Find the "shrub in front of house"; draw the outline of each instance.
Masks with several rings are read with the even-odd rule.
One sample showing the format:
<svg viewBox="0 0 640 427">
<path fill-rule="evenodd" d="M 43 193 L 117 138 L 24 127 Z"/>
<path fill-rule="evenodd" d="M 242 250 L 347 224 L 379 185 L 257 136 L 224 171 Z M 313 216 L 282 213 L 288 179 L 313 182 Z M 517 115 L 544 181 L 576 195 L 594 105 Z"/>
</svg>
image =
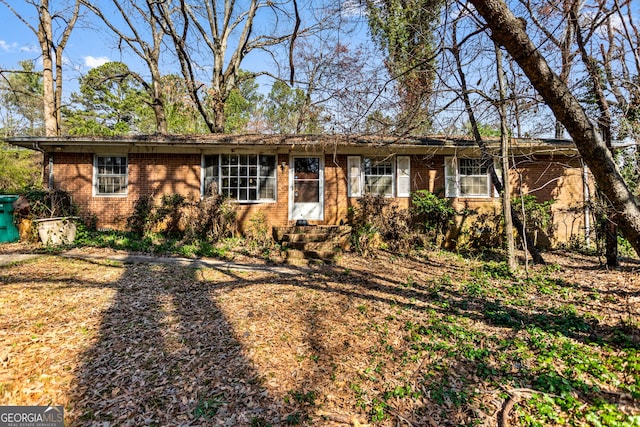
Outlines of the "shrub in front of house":
<svg viewBox="0 0 640 427">
<path fill-rule="evenodd" d="M 419 190 L 412 193 L 411 208 L 411 216 L 416 229 L 427 236 L 429 243 L 438 245 L 453 225 L 455 224 L 454 220 L 458 212 L 451 206 L 451 199 L 445 198 L 438 195 L 427 190 Z"/>
<path fill-rule="evenodd" d="M 132 215 L 128 218 L 127 223 L 130 231 L 142 238 L 153 233 L 157 233 L 166 237 L 181 239 L 185 242 L 204 241 L 211 243 L 235 234 L 236 228 L 237 207 L 236 203 L 220 195 L 214 193 L 199 200 L 195 200 L 178 194 L 164 194 L 157 204 L 152 196 L 142 196 L 136 201 Z"/>
</svg>

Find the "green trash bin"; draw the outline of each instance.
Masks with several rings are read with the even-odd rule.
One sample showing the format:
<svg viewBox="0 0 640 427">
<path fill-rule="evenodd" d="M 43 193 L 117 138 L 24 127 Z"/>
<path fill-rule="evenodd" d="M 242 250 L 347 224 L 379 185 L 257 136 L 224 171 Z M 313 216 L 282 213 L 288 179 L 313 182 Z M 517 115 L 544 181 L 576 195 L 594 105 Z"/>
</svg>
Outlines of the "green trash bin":
<svg viewBox="0 0 640 427">
<path fill-rule="evenodd" d="M 7 242 L 14 242 L 19 240 L 19 230 L 14 226 L 13 209 L 13 204 L 18 198 L 18 196 L 10 195 L 0 195 L 0 243 Z"/>
</svg>

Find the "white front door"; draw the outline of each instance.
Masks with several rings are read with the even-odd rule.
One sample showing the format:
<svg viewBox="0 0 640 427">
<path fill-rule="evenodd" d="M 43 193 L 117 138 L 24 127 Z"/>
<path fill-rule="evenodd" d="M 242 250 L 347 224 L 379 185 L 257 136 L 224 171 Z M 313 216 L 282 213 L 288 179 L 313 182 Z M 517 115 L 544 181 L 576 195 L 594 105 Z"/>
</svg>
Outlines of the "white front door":
<svg viewBox="0 0 640 427">
<path fill-rule="evenodd" d="M 290 220 L 297 220 L 301 219 L 310 220 L 323 220 L 324 216 L 323 203 L 323 168 L 324 170 L 323 158 L 318 156 L 309 157 L 305 156 L 292 156 L 290 161 L 289 194 L 289 204 L 290 208 L 289 217 Z"/>
</svg>

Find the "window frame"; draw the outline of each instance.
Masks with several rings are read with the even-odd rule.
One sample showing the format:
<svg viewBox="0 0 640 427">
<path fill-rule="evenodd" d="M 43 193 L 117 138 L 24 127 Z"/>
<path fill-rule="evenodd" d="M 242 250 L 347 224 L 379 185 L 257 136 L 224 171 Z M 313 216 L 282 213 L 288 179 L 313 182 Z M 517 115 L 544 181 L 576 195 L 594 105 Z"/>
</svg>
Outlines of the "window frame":
<svg viewBox="0 0 640 427">
<path fill-rule="evenodd" d="M 124 154 L 95 154 L 93 161 L 93 180 L 92 184 L 94 197 L 128 197 L 128 186 L 129 166 L 128 155 Z M 101 174 L 99 170 L 99 158 L 123 158 L 125 162 L 125 173 L 119 173 Z M 124 192 L 114 193 L 110 193 L 100 192 L 100 177 L 119 177 L 124 178 Z"/>
<path fill-rule="evenodd" d="M 233 200 L 241 204 L 270 203 L 276 202 L 278 197 L 278 162 L 277 154 L 263 153 L 249 153 L 245 154 L 227 153 L 218 153 L 216 154 L 203 154 L 201 161 L 201 197 L 205 197 L 207 189 L 207 181 L 215 182 L 217 186 L 217 194 L 223 194 L 223 179 L 238 180 L 236 187 L 236 197 L 229 197 Z M 273 198 L 260 198 L 262 180 L 273 181 Z M 248 186 L 244 187 L 240 187 L 240 179 L 255 179 L 255 189 L 256 199 L 248 198 L 249 192 L 252 188 Z M 264 166 L 261 161 L 261 157 L 273 157 L 273 170 L 270 175 L 263 175 L 262 170 Z M 211 165 L 217 169 L 215 175 L 207 175 L 207 158 L 217 157 L 217 165 Z M 229 175 L 225 178 L 223 175 L 223 166 L 231 170 L 236 167 L 239 173 L 234 176 Z M 242 164 L 242 156 L 250 157 L 255 156 L 256 160 L 255 165 L 249 162 Z M 247 198 L 240 199 L 241 189 L 247 189 Z M 229 165 L 223 165 L 223 156 L 228 156 L 229 160 Z M 242 176 L 239 175 L 242 168 L 246 168 L 249 172 Z M 231 156 L 237 157 L 237 163 L 231 165 Z M 250 173 L 251 168 L 257 169 L 255 176 Z"/>
<path fill-rule="evenodd" d="M 401 198 L 410 197 L 411 187 L 411 156 L 405 155 L 378 156 L 372 155 L 354 155 L 347 157 L 347 184 L 348 197 L 361 197 L 365 194 L 376 194 L 366 191 L 366 185 L 367 177 L 376 176 L 382 177 L 391 176 L 391 193 L 382 195 L 384 198 Z M 389 158 L 391 173 L 390 175 L 382 175 L 366 174 L 364 163 L 365 159 L 382 160 Z M 407 172 L 400 175 L 401 171 L 400 167 L 401 163 L 405 166 L 401 169 Z"/>
<path fill-rule="evenodd" d="M 489 199 L 497 196 L 492 180 L 489 166 L 484 174 L 476 174 L 464 175 L 460 174 L 462 166 L 460 160 L 473 161 L 477 163 L 471 166 L 467 165 L 464 167 L 482 167 L 481 163 L 483 159 L 476 157 L 445 157 L 445 196 L 453 198 L 476 199 Z M 462 176 L 475 178 L 484 177 L 487 185 L 487 193 L 461 194 L 461 180 Z M 497 173 L 500 170 L 494 165 Z"/>
</svg>

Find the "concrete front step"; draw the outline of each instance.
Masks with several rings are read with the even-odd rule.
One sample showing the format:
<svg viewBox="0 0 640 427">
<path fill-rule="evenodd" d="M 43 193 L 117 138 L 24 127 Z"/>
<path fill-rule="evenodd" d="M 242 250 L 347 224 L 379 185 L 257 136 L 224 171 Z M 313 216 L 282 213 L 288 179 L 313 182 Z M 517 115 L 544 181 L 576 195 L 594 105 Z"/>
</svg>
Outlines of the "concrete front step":
<svg viewBox="0 0 640 427">
<path fill-rule="evenodd" d="M 288 227 L 273 227 L 273 236 L 276 241 L 281 242 L 287 240 L 305 239 L 298 236 L 314 236 L 308 239 L 316 239 L 327 238 L 338 236 L 349 235 L 351 232 L 351 227 L 347 226 L 292 226 Z"/>
<path fill-rule="evenodd" d="M 286 234 L 282 235 L 281 242 L 285 243 L 290 242 L 334 242 L 338 242 L 344 237 L 340 235 L 327 234 L 321 233 L 315 233 L 313 234 Z"/>
<path fill-rule="evenodd" d="M 273 233 L 274 239 L 282 244 L 282 246 L 286 251 L 287 262 L 291 264 L 299 264 L 301 259 L 320 259 L 326 261 L 334 261 L 335 257 L 342 253 L 342 249 L 348 249 L 350 241 L 351 227 L 347 226 L 293 226 L 291 227 L 273 227 Z"/>
</svg>

